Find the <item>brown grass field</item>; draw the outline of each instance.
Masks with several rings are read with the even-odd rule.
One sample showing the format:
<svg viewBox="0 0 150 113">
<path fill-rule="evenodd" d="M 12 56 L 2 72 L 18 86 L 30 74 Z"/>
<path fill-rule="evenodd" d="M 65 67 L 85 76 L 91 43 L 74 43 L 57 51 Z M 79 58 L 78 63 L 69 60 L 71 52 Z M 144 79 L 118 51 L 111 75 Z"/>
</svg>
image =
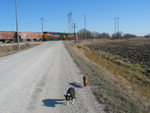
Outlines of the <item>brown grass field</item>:
<svg viewBox="0 0 150 113">
<path fill-rule="evenodd" d="M 89 76 L 91 83 L 91 87 L 93 87 L 93 92 L 100 103 L 104 103 L 106 106 L 106 111 L 116 113 L 143 113 L 150 111 L 150 39 L 143 39 L 109 40 L 86 40 L 78 42 L 75 46 L 72 42 L 66 42 L 66 47 L 70 52 L 70 53 L 81 70 L 83 74 L 85 74 Z"/>
<path fill-rule="evenodd" d="M 17 52 L 19 52 L 18 49 L 18 44 L 16 43 L 9 43 L 11 44 L 7 43 L 9 44 L 0 44 L 0 57 L 1 57 L 13 54 Z M 26 49 L 31 48 L 35 46 L 37 46 L 41 44 L 41 42 L 31 42 L 27 43 L 20 43 L 20 49 L 21 51 Z"/>
</svg>

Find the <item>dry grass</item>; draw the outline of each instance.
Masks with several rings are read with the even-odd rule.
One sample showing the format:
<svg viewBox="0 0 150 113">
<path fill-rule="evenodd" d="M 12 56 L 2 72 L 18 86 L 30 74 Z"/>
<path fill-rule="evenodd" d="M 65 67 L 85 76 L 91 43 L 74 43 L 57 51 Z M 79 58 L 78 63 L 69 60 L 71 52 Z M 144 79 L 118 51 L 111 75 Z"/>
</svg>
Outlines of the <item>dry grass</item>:
<svg viewBox="0 0 150 113">
<path fill-rule="evenodd" d="M 84 51 L 84 54 L 90 59 L 95 62 L 99 65 L 102 66 L 110 72 L 111 72 L 113 76 L 117 78 L 119 80 L 126 85 L 127 85 L 132 88 L 132 89 L 136 91 L 142 96 L 149 100 L 150 100 L 150 90 L 149 79 L 148 79 L 143 75 L 140 73 L 142 72 L 136 69 L 133 70 L 133 68 L 129 68 L 125 66 L 123 66 L 110 60 L 108 60 L 98 55 L 97 53 L 89 51 Z"/>
<path fill-rule="evenodd" d="M 100 43 L 97 41 L 92 41 L 88 42 L 83 42 L 75 46 L 74 44 L 69 42 L 69 45 L 67 42 L 66 45 L 67 48 L 70 52 L 71 56 L 72 56 L 79 67 L 81 69 L 82 73 L 89 76 L 90 80 L 91 87 L 93 87 L 93 92 L 99 102 L 105 104 L 106 106 L 105 110 L 108 112 L 119 113 L 145 113 L 149 111 L 150 110 L 149 105 L 149 100 L 142 98 L 141 95 L 145 96 L 149 98 L 149 95 L 146 95 L 149 93 L 148 86 L 145 90 L 144 88 L 146 87 L 141 85 L 139 89 L 143 88 L 142 89 L 147 92 L 142 93 L 142 91 L 138 90 L 134 91 L 133 89 L 138 89 L 137 87 L 137 83 L 134 87 L 134 82 L 132 83 L 130 79 L 131 79 L 129 74 L 133 75 L 138 73 L 140 72 L 136 71 L 135 70 L 142 68 L 137 65 L 132 65 L 124 62 L 122 63 L 118 63 L 114 62 L 107 58 L 100 56 L 100 53 L 97 53 L 93 51 L 89 51 L 91 50 L 83 45 L 93 43 Z M 102 40 L 101 43 L 109 42 L 109 40 Z M 122 77 L 122 73 L 127 74 L 123 76 Z M 141 93 L 140 95 L 136 92 L 141 92 Z M 133 73 L 133 69 L 135 72 L 136 73 Z M 122 65 L 125 63 L 127 65 Z M 129 67 L 130 68 L 132 69 L 130 71 Z M 121 62 L 123 61 L 118 61 Z"/>
<path fill-rule="evenodd" d="M 143 97 L 149 100 L 150 100 L 150 80 L 149 73 L 144 74 L 150 68 L 149 65 L 150 65 L 148 60 L 145 64 L 145 61 L 149 59 L 144 59 L 145 57 L 142 56 L 143 52 L 145 56 L 150 56 L 149 48 L 148 48 L 150 44 L 150 39 L 132 39 L 128 40 L 104 40 L 97 42 L 96 47 L 91 48 L 93 49 L 86 49 L 87 45 L 84 50 L 84 52 L 86 56 L 105 68 L 110 72 L 117 78 L 127 85 L 131 87 L 132 87 L 132 89 L 136 91 Z M 140 61 L 139 61 L 135 58 L 135 60 L 137 60 L 135 63 L 130 63 L 132 62 L 127 59 L 125 59 L 121 56 L 116 55 L 115 53 L 118 53 L 118 49 L 119 51 L 119 55 L 124 55 L 128 57 L 128 53 L 130 57 L 130 52 L 132 52 L 134 52 L 131 54 L 136 54 L 141 55 L 138 57 L 141 57 Z M 101 48 L 102 45 L 102 50 L 96 48 Z M 90 45 L 95 45 L 95 43 L 93 44 L 91 43 Z M 142 63 L 141 64 L 137 64 L 138 62 Z M 86 45 L 88 44 L 84 44 L 84 46 Z M 129 52 L 125 52 L 128 51 L 130 51 Z M 133 60 L 134 58 L 134 57 L 132 58 Z M 137 50 L 135 49 L 138 48 Z"/>
<path fill-rule="evenodd" d="M 18 44 L 16 43 L 12 44 L 14 43 L 10 44 L 4 44 L 0 45 L 0 57 L 5 56 L 18 52 Z M 20 43 L 20 49 L 23 50 L 34 47 L 35 46 L 42 44 L 39 42 L 34 42 L 32 43 Z"/>
</svg>

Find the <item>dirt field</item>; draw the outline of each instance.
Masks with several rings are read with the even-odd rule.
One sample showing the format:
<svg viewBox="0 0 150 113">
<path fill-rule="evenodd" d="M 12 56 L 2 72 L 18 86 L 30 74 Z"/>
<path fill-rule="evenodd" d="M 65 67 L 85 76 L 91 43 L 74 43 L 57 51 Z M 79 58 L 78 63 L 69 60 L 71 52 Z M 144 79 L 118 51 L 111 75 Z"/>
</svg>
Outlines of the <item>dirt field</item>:
<svg viewBox="0 0 150 113">
<path fill-rule="evenodd" d="M 86 40 L 79 42 L 75 45 L 74 46 L 74 42 L 68 42 L 66 43 L 67 47 L 75 61 L 85 75 L 87 75 L 90 79 L 90 84 L 93 88 L 93 92 L 97 98 L 97 100 L 101 103 L 105 103 L 107 107 L 106 106 L 106 111 L 115 113 L 117 112 L 122 113 L 126 112 L 127 113 L 141 113 L 148 112 L 150 109 L 150 100 L 150 88 L 149 67 L 149 57 L 145 56 L 150 56 L 149 47 L 150 43 L 149 39 L 131 39 L 129 40 Z M 138 54 L 142 58 L 136 59 Z M 136 57 L 134 62 L 134 53 Z M 132 56 L 132 58 L 129 57 L 129 60 L 127 56 Z"/>
<path fill-rule="evenodd" d="M 139 64 L 143 66 L 150 66 L 150 39 L 132 39 L 128 40 L 111 40 L 103 42 L 98 41 L 100 42 L 96 44 L 87 45 L 87 47 L 91 49 L 93 51 L 103 51 L 105 52 L 116 56 L 115 58 L 118 59 L 116 58 L 120 59 L 117 56 L 119 56 L 130 61 L 132 63 Z"/>
<path fill-rule="evenodd" d="M 87 47 L 94 53 L 95 53 L 95 60 L 97 59 L 97 61 L 114 74 L 118 79 L 126 82 L 126 84 L 129 84 L 133 89 L 137 91 L 143 96 L 149 99 L 150 99 L 150 94 L 149 90 L 150 84 L 150 39 L 132 39 L 128 40 L 117 40 L 99 41 L 99 43 L 95 44 L 94 43 L 92 44 L 84 45 Z M 89 55 L 87 50 L 87 56 L 93 58 L 91 57 L 94 57 Z M 99 61 L 96 57 L 98 57 L 99 55 Z M 104 59 L 106 59 L 105 62 L 107 63 L 104 63 Z M 101 62 L 100 60 L 101 57 Z"/>
</svg>

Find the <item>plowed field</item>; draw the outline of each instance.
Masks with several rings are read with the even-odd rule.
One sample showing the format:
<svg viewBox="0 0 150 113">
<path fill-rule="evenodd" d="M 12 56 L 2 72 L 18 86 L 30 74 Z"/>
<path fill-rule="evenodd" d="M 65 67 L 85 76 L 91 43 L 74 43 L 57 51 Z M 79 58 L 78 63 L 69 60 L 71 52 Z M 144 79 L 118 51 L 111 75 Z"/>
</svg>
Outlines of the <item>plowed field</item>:
<svg viewBox="0 0 150 113">
<path fill-rule="evenodd" d="M 88 45 L 89 48 L 94 51 L 104 51 L 113 55 L 119 56 L 124 58 L 128 60 L 133 63 L 137 63 L 145 66 L 150 66 L 150 39 L 134 39 L 130 40 L 120 40 L 112 41 L 108 41 L 104 43 L 99 43 L 91 45 Z"/>
</svg>

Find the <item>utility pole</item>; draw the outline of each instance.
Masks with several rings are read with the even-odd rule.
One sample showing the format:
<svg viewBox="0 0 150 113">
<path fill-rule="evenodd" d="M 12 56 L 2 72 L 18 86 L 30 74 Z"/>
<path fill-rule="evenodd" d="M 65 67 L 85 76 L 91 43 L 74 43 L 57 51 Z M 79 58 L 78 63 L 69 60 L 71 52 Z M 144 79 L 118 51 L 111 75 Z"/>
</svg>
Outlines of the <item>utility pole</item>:
<svg viewBox="0 0 150 113">
<path fill-rule="evenodd" d="M 72 12 L 70 12 L 70 14 L 69 12 L 67 16 L 68 18 L 68 32 L 72 32 L 72 28 L 73 22 Z"/>
<path fill-rule="evenodd" d="M 41 18 L 42 22 L 42 34 L 43 32 L 43 22 L 44 18 Z"/>
<path fill-rule="evenodd" d="M 75 45 L 76 43 L 76 33 L 75 29 L 76 27 L 76 23 L 73 23 L 74 33 Z"/>
<path fill-rule="evenodd" d="M 120 18 L 119 17 L 115 17 L 114 20 L 114 32 L 117 36 L 118 39 L 119 37 L 118 38 L 119 29 L 119 20 Z"/>
<path fill-rule="evenodd" d="M 84 12 L 84 29 L 86 32 L 86 14 Z M 86 33 L 84 33 L 84 37 L 86 38 Z"/>
<path fill-rule="evenodd" d="M 112 20 L 114 20 L 114 31 L 115 33 L 119 32 L 119 19 L 121 18 L 118 17 L 116 17 Z"/>
<path fill-rule="evenodd" d="M 84 29 L 86 29 L 86 14 L 84 12 Z"/>
<path fill-rule="evenodd" d="M 116 18 L 112 19 L 114 20 L 114 33 L 116 33 Z"/>
<path fill-rule="evenodd" d="M 121 18 L 117 17 L 117 29 L 119 33 L 119 19 Z"/>
<path fill-rule="evenodd" d="M 18 32 L 18 9 L 17 0 L 15 0 L 15 6 L 16 18 L 16 33 L 18 45 L 18 49 L 20 52 L 20 44 Z"/>
</svg>

